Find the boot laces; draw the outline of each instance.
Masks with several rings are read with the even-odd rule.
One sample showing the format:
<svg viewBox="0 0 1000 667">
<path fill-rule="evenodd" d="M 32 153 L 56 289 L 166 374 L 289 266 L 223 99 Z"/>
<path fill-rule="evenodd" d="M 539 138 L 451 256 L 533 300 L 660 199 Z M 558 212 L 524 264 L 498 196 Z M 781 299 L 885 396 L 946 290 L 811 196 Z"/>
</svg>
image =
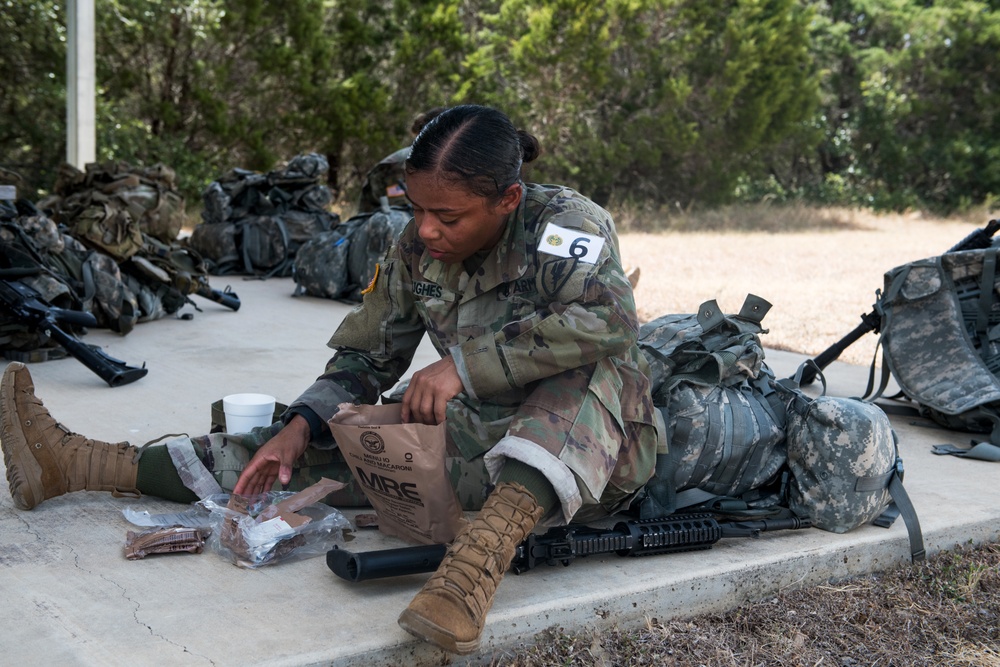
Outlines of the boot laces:
<svg viewBox="0 0 1000 667">
<path fill-rule="evenodd" d="M 515 546 L 523 536 L 525 522 L 531 517 L 533 525 L 541 511 L 536 506 L 530 511 L 503 493 L 496 493 L 494 499 L 493 510 L 479 520 L 473 522 L 467 530 L 458 536 L 438 570 L 440 575 L 438 592 L 445 593 L 462 601 L 473 617 L 481 617 L 489 607 L 495 591 L 509 566 Z"/>
</svg>

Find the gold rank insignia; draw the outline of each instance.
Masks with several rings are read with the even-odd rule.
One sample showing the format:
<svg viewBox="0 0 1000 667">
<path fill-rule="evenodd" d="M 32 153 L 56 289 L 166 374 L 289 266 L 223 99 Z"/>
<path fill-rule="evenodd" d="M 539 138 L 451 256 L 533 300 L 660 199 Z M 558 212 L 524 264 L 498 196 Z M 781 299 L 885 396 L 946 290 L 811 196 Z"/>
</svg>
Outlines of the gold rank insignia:
<svg viewBox="0 0 1000 667">
<path fill-rule="evenodd" d="M 375 268 L 375 272 L 369 284 L 361 293 L 362 295 L 366 295 L 374 290 L 379 274 L 380 270 L 380 264 L 376 264 Z"/>
</svg>

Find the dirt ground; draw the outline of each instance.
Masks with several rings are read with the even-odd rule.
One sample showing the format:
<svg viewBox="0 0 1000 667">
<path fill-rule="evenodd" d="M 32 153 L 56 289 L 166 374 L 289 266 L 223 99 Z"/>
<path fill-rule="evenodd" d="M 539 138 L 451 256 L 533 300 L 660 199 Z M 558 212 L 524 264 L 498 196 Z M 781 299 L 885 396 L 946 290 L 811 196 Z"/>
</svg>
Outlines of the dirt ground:
<svg viewBox="0 0 1000 667">
<path fill-rule="evenodd" d="M 810 666 L 853 667 L 871 666 L 997 667 L 1000 663 L 1000 546 L 989 545 L 936 555 L 924 563 L 845 582 L 798 590 L 745 605 L 727 613 L 661 622 L 650 618 L 646 627 L 569 635 L 554 629 L 541 634 L 533 646 L 495 658 L 491 665 L 513 667 L 621 667 L 642 665 L 676 667 Z"/>
<path fill-rule="evenodd" d="M 623 264 L 640 268 L 640 278 L 635 294 L 640 319 L 646 321 L 667 313 L 691 313 L 706 300 L 715 299 L 724 312 L 738 312 L 747 293 L 754 293 L 773 304 L 764 322 L 770 332 L 761 339 L 767 347 L 817 355 L 859 325 L 862 314 L 871 311 L 878 290 L 883 288 L 884 272 L 907 262 L 943 253 L 985 222 L 970 223 L 927 221 L 915 216 L 874 217 L 856 214 L 822 229 L 781 233 L 753 232 L 708 233 L 672 232 L 659 234 L 623 233 L 620 238 Z M 839 360 L 855 364 L 870 365 L 878 337 L 869 334 L 847 349 Z"/>
<path fill-rule="evenodd" d="M 572 635 L 553 629 L 538 636 L 535 645 L 492 658 L 491 665 L 516 667 L 661 665 L 683 667 L 723 667 L 777 665 L 842 667 L 932 665 L 1000 667 L 1000 545 L 937 554 L 924 563 L 845 582 L 784 593 L 720 614 L 677 620 L 649 619 L 645 627 Z M 856 218 L 827 228 L 791 233 L 705 233 L 621 234 L 622 261 L 642 270 L 635 297 L 643 321 L 668 313 L 691 313 L 704 301 L 715 298 L 725 312 L 738 312 L 746 293 L 755 293 L 774 304 L 764 321 L 770 332 L 763 337 L 765 346 L 816 355 L 851 331 L 871 308 L 885 271 L 909 261 L 941 254 L 982 223 L 933 222 L 914 217 L 901 216 L 885 218 Z M 869 333 L 840 356 L 842 362 L 870 365 L 878 337 Z"/>
</svg>

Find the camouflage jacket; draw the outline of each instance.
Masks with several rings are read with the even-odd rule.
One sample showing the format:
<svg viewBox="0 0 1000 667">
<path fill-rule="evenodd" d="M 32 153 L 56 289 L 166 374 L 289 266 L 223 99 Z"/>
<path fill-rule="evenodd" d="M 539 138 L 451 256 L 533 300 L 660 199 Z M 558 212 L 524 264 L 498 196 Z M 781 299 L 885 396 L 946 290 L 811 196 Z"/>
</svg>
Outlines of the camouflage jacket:
<svg viewBox="0 0 1000 667">
<path fill-rule="evenodd" d="M 405 147 L 384 158 L 369 171 L 363 183 L 358 206 L 358 213 L 372 212 L 381 209 L 380 197 L 386 196 L 390 206 L 409 206 L 405 193 L 405 179 L 404 164 L 411 148 Z"/>
<path fill-rule="evenodd" d="M 429 257 L 412 221 L 381 264 L 363 302 L 349 313 L 327 345 L 337 350 L 320 379 L 291 405 L 306 405 L 325 421 L 336 412 L 336 404 L 353 399 L 373 404 L 405 374 L 425 331 L 440 355 L 452 354 L 468 396 L 488 410 L 491 403 L 501 410 L 520 405 L 537 380 L 608 357 L 614 357 L 623 378 L 648 373 L 647 364 L 637 345 L 638 325 L 632 290 L 621 266 L 617 236 L 610 214 L 569 188 L 528 184 L 519 208 L 508 217 L 502 238 L 473 276 L 460 264 L 447 264 Z M 652 399 L 637 392 L 625 392 L 635 404 L 621 404 L 617 420 L 654 423 Z"/>
</svg>

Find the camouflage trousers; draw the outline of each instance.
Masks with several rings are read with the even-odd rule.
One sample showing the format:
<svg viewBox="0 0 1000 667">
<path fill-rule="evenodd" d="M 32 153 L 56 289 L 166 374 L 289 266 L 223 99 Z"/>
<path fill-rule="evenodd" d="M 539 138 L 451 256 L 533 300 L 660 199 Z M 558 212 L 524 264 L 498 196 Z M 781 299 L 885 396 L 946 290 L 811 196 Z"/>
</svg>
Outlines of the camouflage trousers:
<svg viewBox="0 0 1000 667">
<path fill-rule="evenodd" d="M 463 509 L 480 510 L 505 459 L 514 458 L 542 471 L 557 491 L 563 506 L 562 520 L 588 520 L 622 510 L 653 474 L 657 444 L 657 430 L 654 421 L 623 420 L 618 402 L 630 404 L 628 393 L 645 389 L 623 384 L 610 359 L 566 371 L 538 382 L 519 405 L 505 406 L 472 400 L 463 394 L 448 403 L 447 416 L 447 455 L 445 464 Z M 182 437 L 167 443 L 173 462 L 186 486 L 202 497 L 213 484 L 230 492 L 255 452 L 282 429 L 281 421 L 243 434 L 214 433 L 193 438 Z M 325 477 L 343 482 L 348 486 L 323 500 L 337 507 L 368 507 L 367 499 L 329 433 L 321 441 L 312 443 L 296 464 L 288 490 L 300 490 Z M 402 398 L 402 387 L 385 399 L 390 402 Z"/>
<path fill-rule="evenodd" d="M 241 473 L 255 453 L 284 427 L 280 421 L 266 427 L 256 427 L 247 433 L 233 434 L 219 432 L 191 438 L 182 436 L 166 442 L 173 464 L 185 486 L 202 498 L 214 493 L 229 492 L 235 487 Z M 326 497 L 322 502 L 337 507 L 369 507 L 369 502 L 329 433 L 325 433 L 321 440 L 310 445 L 294 466 L 291 480 L 286 490 L 299 491 L 325 478 L 343 482 L 346 486 Z M 481 457 L 473 461 L 467 461 L 450 448 L 445 465 L 464 510 L 478 510 L 491 489 L 488 474 Z M 277 482 L 273 490 L 282 490 Z"/>
</svg>

